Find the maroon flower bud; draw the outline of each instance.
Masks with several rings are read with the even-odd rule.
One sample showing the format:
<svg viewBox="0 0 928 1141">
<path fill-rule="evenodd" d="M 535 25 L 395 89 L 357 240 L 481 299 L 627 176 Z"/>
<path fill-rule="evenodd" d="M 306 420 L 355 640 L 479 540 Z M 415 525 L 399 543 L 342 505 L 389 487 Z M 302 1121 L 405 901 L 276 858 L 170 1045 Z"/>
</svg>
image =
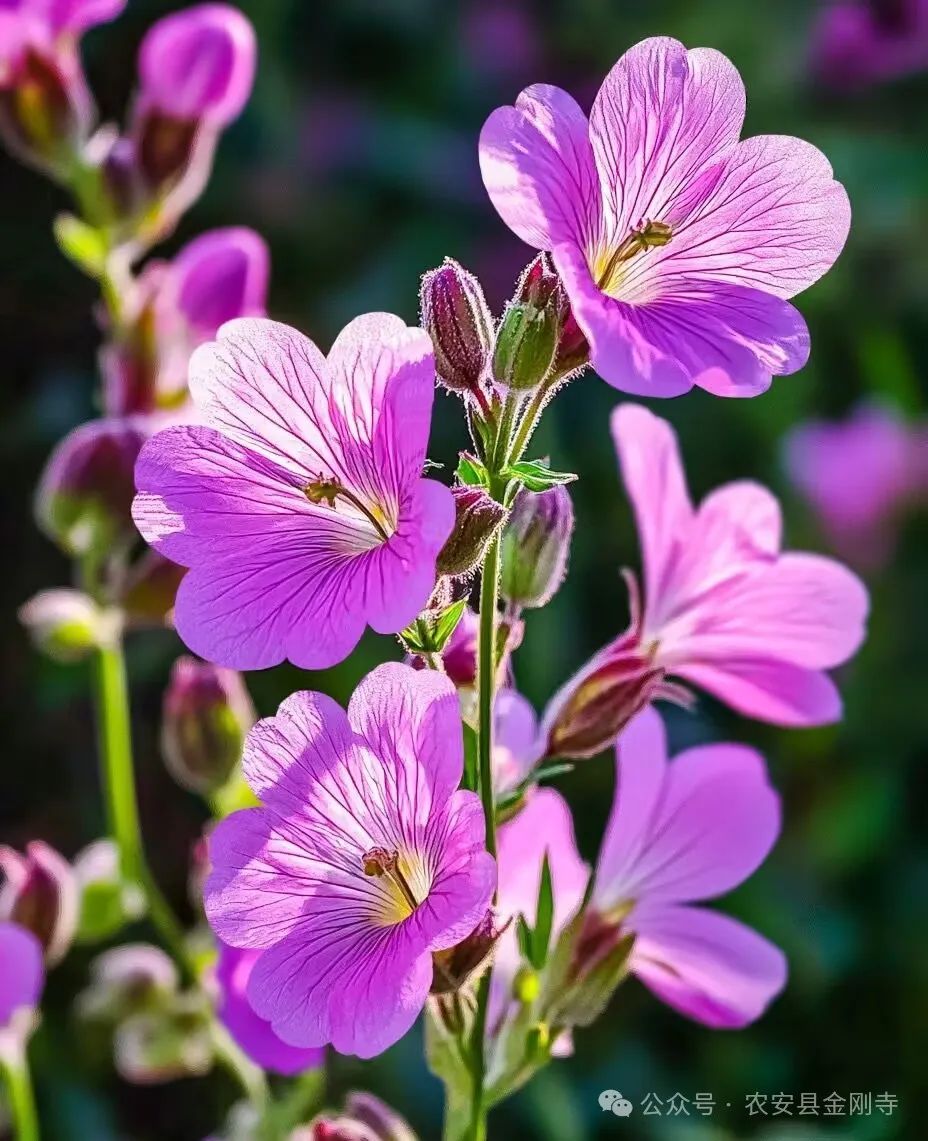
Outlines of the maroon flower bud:
<svg viewBox="0 0 928 1141">
<path fill-rule="evenodd" d="M 487 547 L 506 517 L 508 510 L 479 487 L 461 485 L 453 488 L 452 493 L 455 499 L 456 517 L 454 529 L 436 559 L 439 573 L 454 576 L 464 575 L 474 569 L 482 560 Z"/>
<path fill-rule="evenodd" d="M 52 848 L 40 840 L 27 844 L 24 856 L 9 847 L 0 847 L 0 867 L 6 879 L 0 892 L 0 916 L 4 921 L 16 923 L 32 932 L 43 946 L 47 963 L 52 966 L 62 959 L 72 944 L 77 927 L 79 895 L 71 865 Z"/>
<path fill-rule="evenodd" d="M 406 1121 L 384 1102 L 369 1093 L 355 1092 L 347 1096 L 343 1114 L 336 1117 L 326 1115 L 318 1116 L 305 1130 L 299 1130 L 292 1136 L 291 1141 L 416 1141 L 416 1136 Z"/>
<path fill-rule="evenodd" d="M 162 752 L 169 771 L 183 787 L 205 794 L 215 792 L 228 781 L 241 757 L 245 735 L 255 720 L 253 705 L 239 673 L 188 657 L 181 657 L 175 663 L 164 700 L 162 728 Z"/>
<path fill-rule="evenodd" d="M 437 378 L 448 390 L 473 394 L 479 398 L 483 397 L 486 389 L 486 371 L 493 344 L 494 329 L 493 321 L 478 280 L 449 257 L 442 266 L 426 273 L 423 278 L 420 292 L 421 324 L 433 340 Z"/>
<path fill-rule="evenodd" d="M 630 719 L 652 700 L 666 694 L 663 669 L 655 666 L 641 646 L 637 634 L 630 631 L 602 650 L 556 693 L 545 713 L 541 730 L 546 740 L 545 755 L 549 757 L 584 758 L 594 756 L 611 744 Z"/>
<path fill-rule="evenodd" d="M 516 606 L 535 608 L 546 605 L 557 591 L 565 575 L 574 520 L 572 503 L 566 487 L 559 485 L 542 492 L 521 491 L 515 501 L 503 532 L 501 590 L 503 597 Z"/>
<path fill-rule="evenodd" d="M 112 631 L 115 618 L 112 612 L 103 611 L 86 595 L 79 591 L 67 589 L 41 591 L 21 607 L 18 616 L 37 648 L 53 660 L 64 664 L 80 661 L 103 642 Z"/>
<path fill-rule="evenodd" d="M 131 505 L 135 492 L 134 465 L 147 433 L 140 424 L 129 420 L 110 419 L 88 422 L 68 434 L 54 450 L 45 468 L 37 494 L 36 511 L 40 528 L 70 555 L 81 556 L 90 553 L 107 553 L 130 546 L 138 537 L 131 515 Z"/>
<path fill-rule="evenodd" d="M 451 948 L 433 953 L 433 978 L 431 989 L 433 996 L 450 994 L 464 987 L 487 963 L 503 930 L 498 928 L 495 915 L 489 910 L 485 917 L 469 936 Z"/>
<path fill-rule="evenodd" d="M 186 568 L 172 562 L 152 549 L 148 549 L 136 561 L 128 572 L 119 601 L 128 624 L 135 627 L 161 626 L 170 623 L 177 590 L 186 572 Z"/>
</svg>

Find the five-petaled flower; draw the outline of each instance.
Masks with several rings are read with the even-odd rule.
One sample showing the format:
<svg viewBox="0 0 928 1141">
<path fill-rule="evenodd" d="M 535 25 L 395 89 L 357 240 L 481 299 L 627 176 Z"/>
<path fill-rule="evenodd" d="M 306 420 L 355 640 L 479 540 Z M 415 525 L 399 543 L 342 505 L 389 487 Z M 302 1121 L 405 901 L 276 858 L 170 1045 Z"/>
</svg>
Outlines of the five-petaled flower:
<svg viewBox="0 0 928 1141">
<path fill-rule="evenodd" d="M 649 707 L 629 723 L 616 744 L 616 796 L 598 859 L 588 921 L 593 926 L 613 924 L 636 935 L 629 969 L 660 998 L 682 1013 L 715 1028 L 739 1028 L 756 1019 L 786 982 L 786 962 L 780 950 L 749 928 L 727 916 L 690 904 L 729 892 L 757 869 L 772 848 L 780 829 L 780 799 L 768 783 L 763 757 L 744 745 L 716 744 L 692 748 L 668 761 L 665 730 L 658 712 Z"/>
<path fill-rule="evenodd" d="M 264 806 L 233 814 L 218 826 L 209 842 L 213 870 L 205 890 L 207 916 L 220 938 L 234 946 L 262 950 L 247 985 L 248 1002 L 284 1042 L 307 1048 L 331 1043 L 338 1051 L 370 1058 L 395 1042 L 409 1029 L 426 1000 L 433 977 L 432 952 L 450 948 L 468 936 L 485 916 L 497 881 L 495 862 L 485 849 L 484 817 L 478 796 L 458 788 L 464 765 L 459 703 L 452 683 L 441 675 L 389 663 L 372 671 L 355 691 L 347 712 L 323 694 L 301 692 L 284 701 L 276 717 L 259 722 L 249 734 L 243 764 L 246 779 Z"/>
<path fill-rule="evenodd" d="M 786 300 L 808 287 L 832 266 L 847 237 L 850 217 L 848 198 L 824 156 L 807 142 L 783 136 L 760 136 L 739 141 L 745 110 L 745 89 L 735 66 L 716 50 L 688 50 L 674 39 L 653 38 L 632 47 L 611 70 L 595 100 L 589 120 L 566 91 L 545 84 L 526 88 L 513 107 L 498 108 L 485 123 L 480 142 L 481 169 L 488 192 L 502 218 L 518 236 L 535 248 L 549 250 L 566 287 L 576 319 L 589 343 L 593 367 L 610 383 L 627 392 L 653 396 L 676 396 L 696 385 L 722 396 L 750 396 L 767 389 L 773 376 L 796 372 L 809 355 L 809 335 L 801 314 Z"/>
<path fill-rule="evenodd" d="M 237 669 L 261 669 L 288 659 L 303 668 L 325 668 L 348 656 L 368 623 L 379 633 L 398 633 L 425 605 L 434 585 L 436 556 L 450 533 L 456 513 L 449 489 L 422 477 L 434 389 L 434 365 L 429 335 L 388 314 L 368 314 L 348 324 L 326 359 L 311 341 L 285 325 L 261 319 L 235 320 L 221 328 L 216 342 L 199 347 L 191 361 L 188 384 L 202 426 L 174 426 L 154 436 L 143 449 L 136 468 L 137 496 L 132 513 L 143 536 L 165 556 L 190 568 L 178 592 L 174 617 L 179 634 L 191 649 L 208 660 Z"/>
<path fill-rule="evenodd" d="M 609 668 L 612 658 L 636 683 L 645 701 L 675 693 L 663 679 L 669 675 L 700 687 L 747 716 L 785 726 L 821 725 L 840 718 L 840 693 L 825 672 L 853 656 L 864 637 L 869 598 L 861 581 L 841 564 L 815 554 L 782 552 L 779 502 L 765 487 L 749 481 L 732 482 L 715 490 L 695 509 L 689 497 L 675 434 L 669 424 L 638 405 L 625 404 L 613 413 L 612 428 L 626 487 L 634 508 L 643 552 L 644 606 L 634 576 L 626 574 L 631 592 L 631 628 L 598 654 L 558 692 L 546 711 L 543 728 L 549 743 L 548 752 L 585 756 L 604 748 L 620 726 L 607 708 L 601 712 L 602 733 L 587 725 L 585 750 L 572 754 L 551 744 L 570 737 L 568 719 L 576 716 L 574 696 Z M 627 662 L 633 650 L 635 659 L 652 669 L 635 673 Z M 636 712 L 635 703 L 628 701 L 628 716 Z"/>
</svg>

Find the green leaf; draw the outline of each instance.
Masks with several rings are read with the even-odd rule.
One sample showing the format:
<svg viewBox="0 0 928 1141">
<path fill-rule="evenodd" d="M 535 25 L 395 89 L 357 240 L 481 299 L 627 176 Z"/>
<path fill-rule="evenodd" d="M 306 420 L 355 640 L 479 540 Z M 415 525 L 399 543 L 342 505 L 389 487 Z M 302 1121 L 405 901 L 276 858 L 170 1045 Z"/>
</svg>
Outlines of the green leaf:
<svg viewBox="0 0 928 1141">
<path fill-rule="evenodd" d="M 545 967 L 553 923 L 553 890 L 551 873 L 547 850 L 546 851 L 541 871 L 536 916 L 536 922 L 532 937 L 532 964 L 539 972 Z"/>
<path fill-rule="evenodd" d="M 456 478 L 463 485 L 485 487 L 489 485 L 489 477 L 485 466 L 476 458 L 467 453 L 461 453 L 456 471 Z"/>
<path fill-rule="evenodd" d="M 108 251 L 105 236 L 98 230 L 70 214 L 61 214 L 55 219 L 54 226 L 55 237 L 62 252 L 85 273 L 94 278 L 99 277 L 104 269 Z"/>
<path fill-rule="evenodd" d="M 432 631 L 434 648 L 435 652 L 441 652 L 459 623 L 466 609 L 468 600 L 465 598 L 453 604 L 441 613 L 434 625 Z"/>
<path fill-rule="evenodd" d="M 534 942 L 533 933 L 526 920 L 524 915 L 520 913 L 516 921 L 516 931 L 518 944 L 521 955 L 531 963 L 533 960 L 533 946 Z"/>
<path fill-rule="evenodd" d="M 553 471 L 544 460 L 522 461 L 509 465 L 502 474 L 506 477 L 519 480 L 527 490 L 538 492 L 574 481 L 578 478 L 576 474 Z"/>
</svg>

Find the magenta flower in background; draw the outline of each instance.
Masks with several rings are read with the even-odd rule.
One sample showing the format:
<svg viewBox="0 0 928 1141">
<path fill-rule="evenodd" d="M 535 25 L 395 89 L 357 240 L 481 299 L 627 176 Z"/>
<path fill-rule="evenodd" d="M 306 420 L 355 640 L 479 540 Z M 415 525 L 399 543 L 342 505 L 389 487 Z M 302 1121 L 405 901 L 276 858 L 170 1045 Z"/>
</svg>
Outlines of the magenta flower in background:
<svg viewBox="0 0 928 1141">
<path fill-rule="evenodd" d="M 190 390 L 202 427 L 171 427 L 153 437 L 144 447 L 136 468 L 135 520 L 146 541 L 174 561 L 189 567 L 175 599 L 175 625 L 186 644 L 203 658 L 238 669 L 261 669 L 288 659 L 304 668 L 328 668 L 352 651 L 367 624 L 382 634 L 402 630 L 424 607 L 434 586 L 436 557 L 454 525 L 454 504 L 448 488 L 422 477 L 434 389 L 434 364 L 428 335 L 385 313 L 355 318 L 338 337 L 327 359 L 299 332 L 272 321 L 238 320 L 223 326 L 217 342 L 198 348 L 190 364 Z"/>
<path fill-rule="evenodd" d="M 789 475 L 814 510 L 832 546 L 846 559 L 865 569 L 876 570 L 892 556 L 900 510 L 928 491 L 928 465 L 922 458 L 926 441 L 923 429 L 910 428 L 894 411 L 881 405 L 861 405 L 843 422 L 810 421 L 795 428 L 785 442 L 785 459 Z"/>
<path fill-rule="evenodd" d="M 639 687 L 649 701 L 667 674 L 705 689 L 743 714 L 784 726 L 811 726 L 836 721 L 842 710 L 837 688 L 824 672 L 853 656 L 864 636 L 869 596 L 859 579 L 837 562 L 814 554 L 781 552 L 781 518 L 776 498 L 760 485 L 745 480 L 719 487 L 695 509 L 690 499 L 675 434 L 669 424 L 638 405 L 624 404 L 613 413 L 612 428 L 626 488 L 634 508 L 642 548 L 645 604 L 641 607 L 634 578 L 628 575 L 632 596 L 632 628 L 597 654 L 592 663 L 601 672 L 614 656 L 617 669 L 640 679 Z M 585 667 L 562 690 L 544 717 L 548 737 L 565 730 L 557 724 L 572 692 L 585 682 L 591 667 Z"/>
<path fill-rule="evenodd" d="M 214 128 L 223 128 L 239 115 L 251 92 L 255 74 L 257 47 L 254 31 L 250 22 L 238 9 L 224 4 L 202 4 L 168 15 L 153 25 L 144 38 L 139 56 L 140 97 L 144 107 L 179 120 L 203 122 Z"/>
<path fill-rule="evenodd" d="M 830 4 L 820 13 L 812 33 L 811 60 L 814 73 L 827 85 L 843 91 L 867 86 L 928 69 L 928 0 L 841 0 Z"/>
<path fill-rule="evenodd" d="M 269 252 L 264 239 L 250 228 L 232 227 L 206 232 L 185 245 L 170 263 L 158 261 L 147 264 L 131 300 L 130 337 L 108 346 L 102 354 L 105 408 L 110 416 L 177 410 L 186 401 L 189 358 L 196 347 L 214 338 L 222 325 L 237 317 L 265 316 L 270 267 Z"/>
<path fill-rule="evenodd" d="M 9 846 L 0 846 L 0 869 L 5 877 L 0 893 L 0 920 L 12 922 L 32 932 L 41 943 L 47 964 L 56 965 L 70 949 L 77 928 L 80 896 L 72 867 L 57 851 L 43 841 L 37 840 L 29 843 L 22 855 Z"/>
<path fill-rule="evenodd" d="M 44 983 L 44 974 L 42 948 L 37 938 L 29 931 L 15 923 L 0 921 L 0 1037 L 14 1028 L 18 1012 L 24 1010 L 29 1011 L 37 1005 Z"/>
<path fill-rule="evenodd" d="M 629 969 L 663 1001 L 686 1015 L 715 1028 L 739 1028 L 755 1020 L 786 983 L 786 962 L 780 950 L 737 920 L 691 904 L 727 893 L 750 876 L 766 858 L 780 831 L 780 802 L 768 783 L 764 758 L 744 745 L 716 744 L 692 748 L 669 761 L 664 723 L 651 707 L 632 720 L 616 742 L 616 796 L 597 863 L 590 907 L 601 920 L 636 934 Z"/>
<path fill-rule="evenodd" d="M 719 396 L 752 396 L 767 389 L 773 376 L 794 372 L 805 364 L 810 348 L 803 317 L 787 300 L 811 285 L 832 266 L 847 237 L 850 219 L 848 199 L 824 156 L 809 143 L 783 136 L 760 136 L 740 141 L 746 95 L 738 72 L 726 57 L 710 49 L 687 50 L 675 40 L 657 37 L 634 46 L 616 63 L 596 97 L 589 121 L 568 93 L 546 84 L 526 88 L 513 107 L 498 108 L 487 120 L 480 139 L 480 161 L 485 185 L 502 219 L 533 248 L 550 251 L 570 297 L 574 315 L 590 345 L 592 366 L 610 383 L 628 393 L 672 397 L 698 385 Z"/>
<path fill-rule="evenodd" d="M 463 769 L 463 747 L 458 697 L 447 677 L 397 664 L 379 666 L 360 683 L 346 712 L 324 694 L 303 692 L 286 699 L 275 717 L 259 722 L 248 736 L 243 764 L 245 778 L 264 806 L 233 814 L 217 826 L 209 842 L 213 870 L 205 889 L 206 915 L 220 939 L 240 948 L 262 950 L 246 989 L 249 1003 L 285 1043 L 303 1048 L 332 1044 L 337 1051 L 366 1058 L 381 1052 L 407 1032 L 425 1003 L 433 975 L 432 952 L 453 947 L 470 934 L 486 914 L 496 883 L 496 865 L 485 849 L 484 819 L 478 796 L 458 789 Z"/>
<path fill-rule="evenodd" d="M 498 796 L 515 790 L 529 775 L 543 751 L 536 713 L 530 702 L 520 693 L 510 687 L 497 691 L 494 703 L 494 729 L 492 763 L 495 790 Z"/>
<path fill-rule="evenodd" d="M 553 907 L 551 946 L 579 906 L 589 881 L 590 869 L 578 854 L 570 810 L 564 798 L 552 787 L 536 789 L 519 813 L 500 828 L 498 838 L 498 860 L 499 876 L 497 909 L 499 925 L 512 920 L 498 941 L 494 961 L 489 1024 L 491 1028 L 509 1009 L 512 984 L 521 962 L 515 923 L 519 914 L 524 915 L 530 927 L 535 926 L 542 865 L 547 854 L 551 876 Z"/>
<path fill-rule="evenodd" d="M 247 999 L 246 992 L 253 969 L 260 955 L 259 951 L 234 948 L 220 941 L 216 975 L 220 996 L 218 1007 L 219 1017 L 237 1043 L 253 1062 L 264 1069 L 284 1075 L 293 1075 L 324 1064 L 324 1050 L 294 1047 L 281 1040 L 274 1032 L 269 1023 L 256 1014 Z"/>
</svg>

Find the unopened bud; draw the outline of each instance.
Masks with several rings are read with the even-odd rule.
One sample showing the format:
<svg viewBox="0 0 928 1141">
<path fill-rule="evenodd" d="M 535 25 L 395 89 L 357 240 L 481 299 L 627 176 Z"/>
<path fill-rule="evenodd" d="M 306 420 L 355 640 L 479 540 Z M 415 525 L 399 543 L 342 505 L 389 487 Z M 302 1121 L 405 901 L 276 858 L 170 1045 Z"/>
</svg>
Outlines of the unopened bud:
<svg viewBox="0 0 928 1141">
<path fill-rule="evenodd" d="M 466 574 L 475 568 L 482 560 L 487 547 L 506 517 L 507 509 L 495 500 L 482 488 L 464 485 L 452 488 L 456 512 L 455 524 L 451 534 L 438 555 L 437 566 L 440 573 L 455 576 Z"/>
<path fill-rule="evenodd" d="M 77 1011 L 84 1018 L 118 1021 L 130 1015 L 164 1006 L 178 988 L 178 974 L 170 958 L 160 949 L 150 944 L 123 944 L 100 955 L 92 962 L 90 970 L 91 978 L 89 986 L 77 998 Z"/>
<path fill-rule="evenodd" d="M 128 623 L 133 626 L 161 626 L 170 622 L 177 590 L 186 572 L 186 568 L 172 562 L 153 549 L 149 549 L 137 559 L 128 572 L 119 602 Z"/>
<path fill-rule="evenodd" d="M 524 966 L 517 973 L 513 982 L 513 995 L 519 1003 L 531 1005 L 537 998 L 540 992 L 540 980 L 536 971 L 532 967 Z"/>
<path fill-rule="evenodd" d="M 631 631 L 603 649 L 564 686 L 551 701 L 543 719 L 542 734 L 547 742 L 545 753 L 547 757 L 584 758 L 594 756 L 613 743 L 628 721 L 661 692 L 665 670 L 653 664 L 643 650 L 635 633 Z"/>
<path fill-rule="evenodd" d="M 515 501 L 503 532 L 501 590 L 503 597 L 516 606 L 535 608 L 546 605 L 559 588 L 565 575 L 574 520 L 572 502 L 566 487 L 559 485 L 542 492 L 521 491 Z"/>
<path fill-rule="evenodd" d="M 0 847 L 0 867 L 6 879 L 0 893 L 0 920 L 16 923 L 32 932 L 43 946 L 47 963 L 53 966 L 62 959 L 72 944 L 76 930 L 78 914 L 78 890 L 72 868 L 62 856 L 41 840 L 28 843 L 23 856 L 10 847 Z"/>
<path fill-rule="evenodd" d="M 114 623 L 113 617 L 101 609 L 84 593 L 69 589 L 55 589 L 40 592 L 21 607 L 18 616 L 36 647 L 51 659 L 66 664 L 82 660 L 108 637 Z"/>
<path fill-rule="evenodd" d="M 91 843 L 74 858 L 73 868 L 80 899 L 80 913 L 78 925 L 78 940 L 86 942 L 96 942 L 108 938 L 126 924 L 138 919 L 145 911 L 144 897 L 139 887 L 123 878 L 119 865 L 119 855 L 115 844 L 108 838 Z"/>
<path fill-rule="evenodd" d="M 510 388 L 526 390 L 536 388 L 548 377 L 556 356 L 558 332 L 558 314 L 549 308 L 537 308 L 533 303 L 514 303 L 508 308 L 497 333 L 493 362 L 494 379 Z"/>
<path fill-rule="evenodd" d="M 162 749 L 167 768 L 182 787 L 205 794 L 216 791 L 228 781 L 241 757 L 245 736 L 255 719 L 254 709 L 240 673 L 188 657 L 182 657 L 175 662 L 164 700 L 162 730 Z"/>
<path fill-rule="evenodd" d="M 432 339 L 438 380 L 449 390 L 460 392 L 476 392 L 485 385 L 487 367 L 493 346 L 494 325 L 482 289 L 477 279 L 452 259 L 447 258 L 442 266 L 426 273 L 423 278 L 420 293 L 421 323 Z"/>
<path fill-rule="evenodd" d="M 497 926 L 494 914 L 489 910 L 478 927 L 466 938 L 451 948 L 433 953 L 433 979 L 431 989 L 432 994 L 449 994 L 462 988 L 487 962 L 502 932 Z"/>
<path fill-rule="evenodd" d="M 36 511 L 39 526 L 70 555 L 80 556 L 92 553 L 108 553 L 136 542 L 137 534 L 131 515 L 131 505 L 135 492 L 134 465 L 147 435 L 141 425 L 129 420 L 109 419 L 89 422 L 75 429 L 60 442 L 48 461 L 37 492 Z"/>
<path fill-rule="evenodd" d="M 132 1015 L 117 1026 L 114 1038 L 114 1058 L 117 1071 L 124 1080 L 137 1084 L 159 1084 L 185 1077 L 204 1075 L 211 1069 L 214 1059 L 214 1047 L 210 1027 L 210 1011 L 202 993 L 177 993 L 167 1001 L 164 1008 Z"/>
<path fill-rule="evenodd" d="M 575 371 L 587 363 L 589 359 L 589 346 L 572 312 L 568 296 L 559 276 L 554 269 L 547 253 L 540 253 L 526 268 L 522 275 L 514 298 L 515 302 L 531 304 L 556 316 L 557 325 L 557 344 L 552 371 L 559 379 Z"/>
<path fill-rule="evenodd" d="M 365 1141 L 416 1141 L 416 1136 L 406 1121 L 393 1109 L 374 1095 L 362 1092 L 352 1092 L 347 1096 L 343 1113 L 335 1117 L 324 1115 L 319 1116 L 303 1131 L 299 1131 L 293 1136 L 292 1141 Z"/>
</svg>

